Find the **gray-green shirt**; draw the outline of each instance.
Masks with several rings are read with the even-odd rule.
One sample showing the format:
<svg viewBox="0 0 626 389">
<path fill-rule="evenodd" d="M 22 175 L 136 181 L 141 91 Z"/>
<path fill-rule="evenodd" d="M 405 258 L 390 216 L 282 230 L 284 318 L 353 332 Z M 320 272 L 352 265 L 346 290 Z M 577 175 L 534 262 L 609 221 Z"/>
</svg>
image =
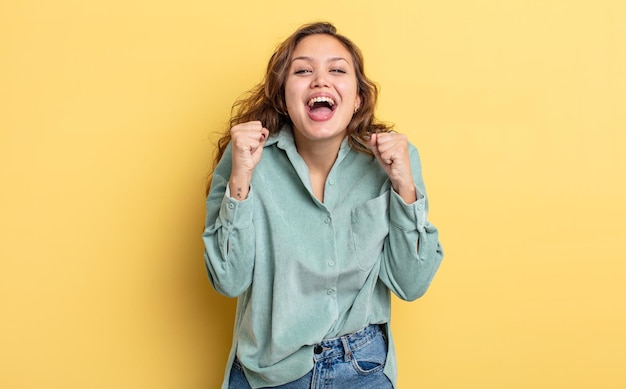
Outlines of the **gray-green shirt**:
<svg viewBox="0 0 626 389">
<path fill-rule="evenodd" d="M 247 200 L 238 201 L 230 197 L 228 185 L 231 169 L 230 145 L 214 171 L 211 189 L 206 202 L 207 212 L 204 234 L 205 256 L 210 281 L 217 291 L 227 296 L 238 297 L 233 343 L 227 366 L 223 389 L 228 388 L 228 373 L 236 355 L 240 361 L 252 388 L 280 385 L 298 379 L 313 368 L 313 346 L 322 340 L 352 333 L 371 324 L 388 323 L 390 319 L 390 290 L 403 300 L 413 300 L 425 293 L 442 259 L 437 229 L 427 221 L 427 204 L 417 148 L 410 144 L 410 157 L 418 198 L 414 204 L 406 204 L 391 187 L 390 180 L 374 157 L 352 150 L 345 139 L 325 183 L 323 204 L 312 193 L 307 166 L 296 150 L 291 129 L 286 127 L 266 141 L 261 160 L 255 169 Z M 385 372 L 395 384 L 396 364 L 393 340 L 389 335 L 389 349 Z"/>
</svg>

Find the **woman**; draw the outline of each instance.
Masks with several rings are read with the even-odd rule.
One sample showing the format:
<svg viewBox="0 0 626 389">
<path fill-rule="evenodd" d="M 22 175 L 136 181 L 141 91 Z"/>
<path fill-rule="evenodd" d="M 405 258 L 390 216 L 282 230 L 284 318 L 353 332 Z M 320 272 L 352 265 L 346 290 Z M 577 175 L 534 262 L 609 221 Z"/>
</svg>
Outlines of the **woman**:
<svg viewBox="0 0 626 389">
<path fill-rule="evenodd" d="M 443 257 L 436 228 L 427 221 L 427 206 L 418 151 L 406 138 L 373 118 L 378 89 L 364 74 L 361 51 L 329 23 L 304 25 L 279 46 L 269 62 L 264 80 L 235 105 L 230 130 L 221 140 L 207 200 L 206 227 L 203 236 L 209 278 L 216 291 L 238 299 L 232 348 L 229 356 L 223 388 L 315 388 L 322 384 L 334 388 L 393 388 L 396 380 L 396 360 L 389 327 L 391 291 L 404 300 L 415 300 L 426 291 Z"/>
</svg>

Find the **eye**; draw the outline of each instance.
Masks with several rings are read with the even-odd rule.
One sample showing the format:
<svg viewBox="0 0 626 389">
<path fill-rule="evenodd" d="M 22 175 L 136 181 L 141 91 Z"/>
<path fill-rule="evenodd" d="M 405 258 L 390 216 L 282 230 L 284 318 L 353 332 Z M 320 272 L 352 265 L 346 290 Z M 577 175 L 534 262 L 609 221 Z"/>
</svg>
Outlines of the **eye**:
<svg viewBox="0 0 626 389">
<path fill-rule="evenodd" d="M 345 74 L 347 73 L 344 69 L 340 68 L 334 68 L 329 72 L 334 73 Z"/>
<path fill-rule="evenodd" d="M 297 68 L 298 69 L 294 70 L 294 74 L 299 75 L 303 75 L 309 73 L 311 73 L 311 70 L 307 69 Z"/>
</svg>

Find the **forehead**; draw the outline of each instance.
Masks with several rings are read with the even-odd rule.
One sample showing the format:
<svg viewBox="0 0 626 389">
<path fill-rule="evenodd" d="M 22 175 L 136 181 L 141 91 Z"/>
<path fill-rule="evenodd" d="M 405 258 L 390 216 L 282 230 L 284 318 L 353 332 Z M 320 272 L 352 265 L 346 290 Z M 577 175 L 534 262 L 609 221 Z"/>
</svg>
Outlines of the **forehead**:
<svg viewBox="0 0 626 389">
<path fill-rule="evenodd" d="M 315 34 L 303 38 L 296 46 L 292 55 L 292 60 L 298 58 L 320 59 L 339 58 L 344 59 L 350 63 L 352 63 L 352 56 L 349 50 L 336 38 L 332 36 L 324 34 Z"/>
</svg>

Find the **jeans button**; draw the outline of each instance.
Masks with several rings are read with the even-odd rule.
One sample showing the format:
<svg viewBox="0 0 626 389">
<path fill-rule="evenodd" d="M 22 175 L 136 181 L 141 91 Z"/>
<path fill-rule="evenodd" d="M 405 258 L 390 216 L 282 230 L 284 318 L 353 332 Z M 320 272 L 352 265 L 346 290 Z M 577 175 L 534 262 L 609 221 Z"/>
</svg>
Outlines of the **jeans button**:
<svg viewBox="0 0 626 389">
<path fill-rule="evenodd" d="M 323 347 L 319 345 L 316 345 L 314 348 L 314 353 L 317 354 L 321 354 L 323 350 Z"/>
</svg>

